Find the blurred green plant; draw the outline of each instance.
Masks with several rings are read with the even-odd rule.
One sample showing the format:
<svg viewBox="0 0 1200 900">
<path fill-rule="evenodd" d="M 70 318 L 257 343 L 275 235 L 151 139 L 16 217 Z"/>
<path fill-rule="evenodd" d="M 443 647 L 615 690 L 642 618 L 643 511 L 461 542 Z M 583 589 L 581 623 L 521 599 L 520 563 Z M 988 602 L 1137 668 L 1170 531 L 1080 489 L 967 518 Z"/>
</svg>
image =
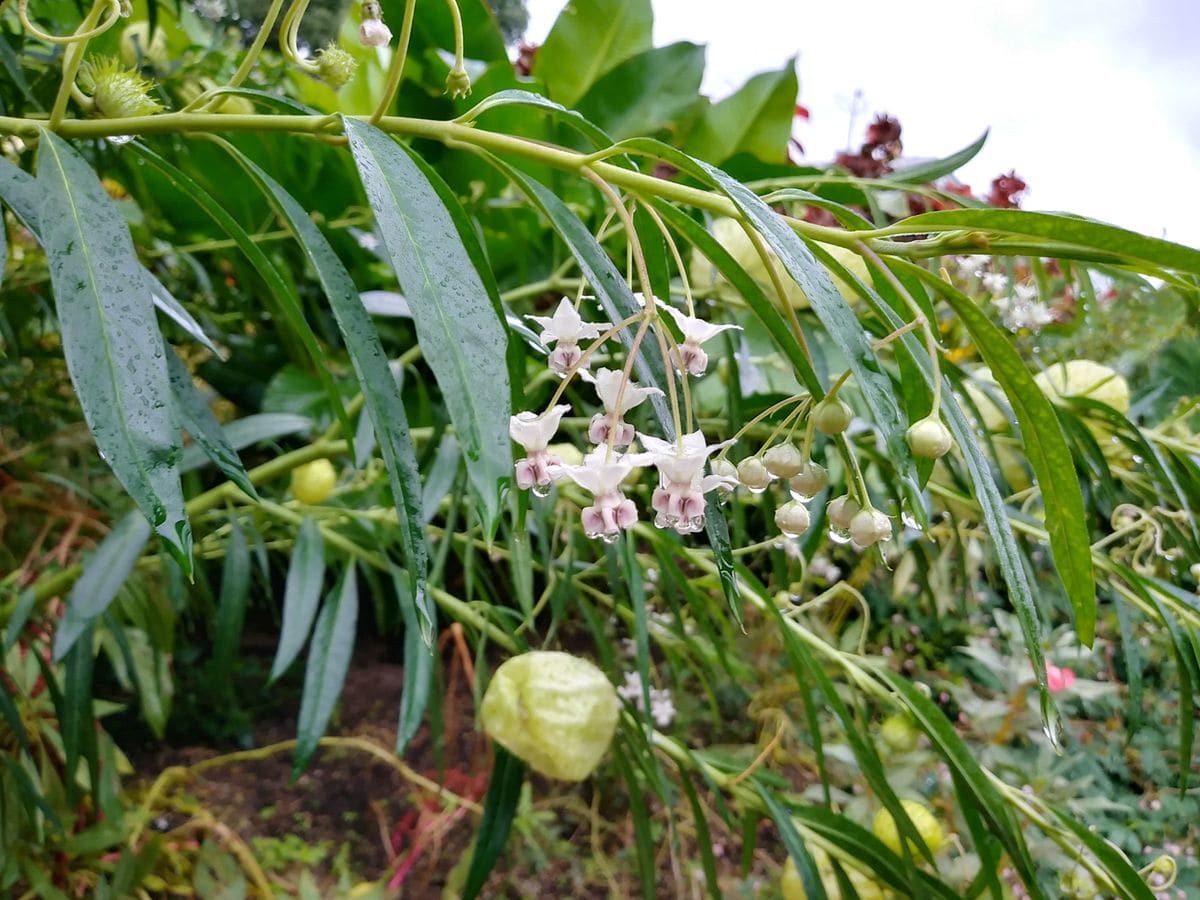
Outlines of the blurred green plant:
<svg viewBox="0 0 1200 900">
<path fill-rule="evenodd" d="M 568 890 L 681 894 L 752 890 L 791 862 L 782 890 L 809 896 L 1158 896 L 1195 889 L 1194 715 L 1200 660 L 1196 346 L 1200 251 L 1079 218 L 1016 209 L 1023 181 L 1002 175 L 985 200 L 952 179 L 983 139 L 944 159 L 906 165 L 895 119 L 877 118 L 860 149 L 827 169 L 795 164 L 788 148 L 798 86 L 792 62 L 716 103 L 701 95 L 703 47 L 652 47 L 649 0 L 573 0 L 541 47 L 507 57 L 516 24 L 482 3 L 365 3 L 346 12 L 273 2 L 258 15 L 212 3 L 91 7 L 19 1 L 0 10 L 4 301 L 0 307 L 4 669 L 0 676 L 1 887 L 39 896 L 282 889 L 275 864 L 306 867 L 288 891 L 311 896 L 321 847 L 246 841 L 177 789 L 199 771 L 291 751 L 298 773 L 321 747 L 368 752 L 429 796 L 378 890 L 403 886 L 426 848 L 464 819 L 474 834 L 446 881 L 464 896 L 503 889 L 571 853 Z M 587 799 L 526 777 L 520 742 L 498 735 L 487 796 L 455 768 L 441 786 L 402 761 L 424 730 L 447 745 L 450 664 L 480 701 L 499 662 L 537 648 L 593 658 L 624 707 Z M 197 733 L 248 744 L 266 682 L 295 680 L 300 692 L 296 739 L 151 774 L 149 786 L 122 789 L 122 757 L 98 719 L 120 699 L 157 735 Z M 399 645 L 405 668 L 394 747 L 327 733 L 358 642 L 376 634 Z M 541 686 L 539 709 L 513 708 L 534 728 L 576 709 L 567 677 Z M 269 670 L 246 640 L 263 629 L 279 638 Z"/>
</svg>

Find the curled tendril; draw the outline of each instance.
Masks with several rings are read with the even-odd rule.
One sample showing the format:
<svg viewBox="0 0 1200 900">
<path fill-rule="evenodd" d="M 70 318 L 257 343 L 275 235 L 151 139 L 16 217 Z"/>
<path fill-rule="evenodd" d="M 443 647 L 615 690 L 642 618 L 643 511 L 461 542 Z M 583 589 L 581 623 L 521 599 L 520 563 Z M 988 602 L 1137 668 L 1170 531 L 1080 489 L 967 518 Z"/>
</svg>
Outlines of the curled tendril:
<svg viewBox="0 0 1200 900">
<path fill-rule="evenodd" d="M 126 15 L 126 4 L 120 0 L 107 0 L 109 16 L 93 28 L 85 32 L 66 35 L 55 35 L 42 30 L 28 17 L 28 0 L 18 0 L 17 9 L 19 21 L 28 33 L 39 40 L 50 44 L 67 45 L 88 40 L 105 32 L 115 24 L 117 20 Z"/>
<path fill-rule="evenodd" d="M 1174 857 L 1167 854 L 1161 854 L 1150 863 L 1139 871 L 1139 875 L 1145 878 L 1155 892 L 1162 892 L 1168 890 L 1175 884 L 1178 872 L 1178 866 Z M 1151 881 L 1157 875 L 1159 881 Z"/>
</svg>

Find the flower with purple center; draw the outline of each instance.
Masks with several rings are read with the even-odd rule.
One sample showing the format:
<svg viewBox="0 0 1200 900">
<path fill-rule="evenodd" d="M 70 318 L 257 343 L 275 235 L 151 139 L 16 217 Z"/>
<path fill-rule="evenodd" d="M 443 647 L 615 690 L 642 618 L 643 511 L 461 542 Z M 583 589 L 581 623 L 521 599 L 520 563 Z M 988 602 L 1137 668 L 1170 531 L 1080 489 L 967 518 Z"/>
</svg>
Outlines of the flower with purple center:
<svg viewBox="0 0 1200 900">
<path fill-rule="evenodd" d="M 659 471 L 660 485 L 652 494 L 652 505 L 656 513 L 655 526 L 661 528 L 672 528 L 681 534 L 698 532 L 704 528 L 706 503 L 704 494 L 712 489 L 736 487 L 736 480 L 716 474 L 704 475 L 703 471 L 710 454 L 730 445 L 732 441 L 709 445 L 701 431 L 695 431 L 682 437 L 679 442 L 667 441 L 645 434 L 639 435 L 647 452 L 640 454 L 644 461 L 654 465 Z"/>
<path fill-rule="evenodd" d="M 741 326 L 730 324 L 714 325 L 694 316 L 686 314 L 666 304 L 660 304 L 658 308 L 671 316 L 682 333 L 684 339 L 673 355 L 673 361 L 677 369 L 697 377 L 705 373 L 709 359 L 708 354 L 702 349 L 701 345 L 724 331 L 733 330 L 741 330 Z"/>
<path fill-rule="evenodd" d="M 607 443 L 611 430 L 616 429 L 613 447 L 625 447 L 631 443 L 635 435 L 634 427 L 623 421 L 623 414 L 640 404 L 648 397 L 663 394 L 658 388 L 640 386 L 631 380 L 626 383 L 623 371 L 600 368 L 594 376 L 595 387 L 605 411 L 594 416 L 589 425 L 588 438 L 596 445 Z"/>
<path fill-rule="evenodd" d="M 568 299 L 564 296 L 552 316 L 526 316 L 542 327 L 541 342 L 548 347 L 555 344 L 549 355 L 548 366 L 557 373 L 565 374 L 577 365 L 583 356 L 578 341 L 585 339 L 595 339 L 611 327 L 611 323 L 603 322 L 590 323 L 585 322 Z"/>
<path fill-rule="evenodd" d="M 567 405 L 557 405 L 541 416 L 527 410 L 510 417 L 510 437 L 525 449 L 527 456 L 514 464 L 518 488 L 531 489 L 537 496 L 545 496 L 551 484 L 561 476 L 562 463 L 548 452 L 548 446 L 555 434 L 563 416 L 571 407 Z"/>
<path fill-rule="evenodd" d="M 585 534 L 590 538 L 599 538 L 607 543 L 616 542 L 621 530 L 630 528 L 637 520 L 637 511 L 633 502 L 625 497 L 621 488 L 622 481 L 635 469 L 645 464 L 639 455 L 608 453 L 606 448 L 599 447 L 585 456 L 582 465 L 562 467 L 561 473 L 593 495 L 593 504 L 582 509 L 581 518 Z"/>
</svg>

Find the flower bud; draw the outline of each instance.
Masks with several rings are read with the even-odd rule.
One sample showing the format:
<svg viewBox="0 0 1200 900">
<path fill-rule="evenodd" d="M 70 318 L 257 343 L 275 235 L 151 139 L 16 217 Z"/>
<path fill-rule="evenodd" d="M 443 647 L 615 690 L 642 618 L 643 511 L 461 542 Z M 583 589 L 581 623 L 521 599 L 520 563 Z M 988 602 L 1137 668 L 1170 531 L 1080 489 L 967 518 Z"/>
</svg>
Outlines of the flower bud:
<svg viewBox="0 0 1200 900">
<path fill-rule="evenodd" d="M 866 548 L 876 543 L 888 540 L 892 535 L 892 526 L 889 518 L 881 512 L 869 507 L 857 513 L 850 522 L 849 529 L 852 538 L 859 547 Z"/>
<path fill-rule="evenodd" d="M 816 405 L 812 413 L 815 428 L 822 433 L 828 435 L 837 435 L 844 431 L 849 425 L 853 417 L 852 410 L 843 402 L 835 398 L 831 399 L 827 398 Z"/>
<path fill-rule="evenodd" d="M 852 521 L 860 509 L 859 504 L 848 495 L 844 495 L 834 499 L 827 504 L 826 513 L 832 527 L 840 531 L 845 532 L 849 530 Z"/>
<path fill-rule="evenodd" d="M 374 0 L 365 0 L 362 4 L 362 21 L 360 27 L 360 40 L 366 46 L 378 47 L 387 45 L 391 42 L 392 34 L 390 30 L 382 20 L 382 10 L 380 4 Z"/>
<path fill-rule="evenodd" d="M 312 505 L 321 503 L 330 496 L 337 481 L 337 473 L 332 463 L 327 459 L 319 459 L 300 466 L 293 470 L 291 477 L 291 489 L 295 498 L 302 503 Z"/>
<path fill-rule="evenodd" d="M 946 842 L 946 835 L 937 819 L 928 807 L 919 801 L 905 799 L 901 801 L 901 805 L 927 847 L 931 852 L 936 854 Z M 902 855 L 901 842 L 898 826 L 890 812 L 885 808 L 880 810 L 874 818 L 872 830 L 876 837 L 897 855 Z M 910 852 L 915 856 L 918 852 L 913 843 L 908 841 Z"/>
<path fill-rule="evenodd" d="M 79 71 L 79 82 L 81 87 L 92 95 L 96 113 L 103 118 L 123 118 L 147 116 L 159 112 L 161 105 L 147 94 L 154 84 L 136 72 L 126 69 L 116 57 L 99 56 L 87 60 Z"/>
<path fill-rule="evenodd" d="M 789 478 L 797 474 L 804 468 L 805 460 L 799 450 L 792 443 L 785 443 L 770 447 L 763 456 L 763 461 L 768 471 L 774 476 L 780 478 Z"/>
<path fill-rule="evenodd" d="M 727 459 L 723 458 L 712 461 L 710 467 L 712 474 L 726 479 L 730 479 L 736 482 L 739 480 L 738 471 L 737 467 Z"/>
<path fill-rule="evenodd" d="M 481 702 L 480 713 L 485 733 L 545 777 L 581 782 L 595 770 L 613 738 L 621 706 L 616 691 L 602 671 L 589 661 L 562 652 L 533 651 L 508 659 L 496 670 Z"/>
<path fill-rule="evenodd" d="M 804 505 L 795 501 L 789 501 L 777 509 L 775 516 L 775 523 L 786 537 L 800 537 L 810 526 L 810 513 Z"/>
<path fill-rule="evenodd" d="M 772 479 L 771 474 L 762 461 L 756 457 L 748 457 L 740 462 L 737 467 L 737 477 L 739 482 L 754 493 L 760 493 L 767 488 Z"/>
<path fill-rule="evenodd" d="M 789 480 L 789 488 L 794 498 L 801 500 L 808 500 L 826 488 L 830 482 L 826 468 L 808 459 L 801 470 Z"/>
<path fill-rule="evenodd" d="M 906 434 L 907 441 L 915 456 L 930 459 L 937 459 L 947 454 L 953 445 L 953 440 L 946 426 L 938 419 L 933 416 L 929 416 L 911 425 Z"/>
<path fill-rule="evenodd" d="M 353 79 L 358 66 L 357 60 L 347 51 L 336 44 L 331 44 L 318 55 L 316 62 L 319 77 L 335 90 L 339 89 Z"/>
<path fill-rule="evenodd" d="M 446 80 L 445 87 L 446 92 L 453 98 L 467 97 L 471 92 L 471 80 L 468 74 L 461 65 L 456 65 L 449 73 Z"/>
<path fill-rule="evenodd" d="M 885 744 L 895 752 L 907 752 L 915 749 L 919 741 L 920 733 L 910 718 L 906 715 L 898 713 L 887 717 L 881 725 L 880 736 Z"/>
</svg>

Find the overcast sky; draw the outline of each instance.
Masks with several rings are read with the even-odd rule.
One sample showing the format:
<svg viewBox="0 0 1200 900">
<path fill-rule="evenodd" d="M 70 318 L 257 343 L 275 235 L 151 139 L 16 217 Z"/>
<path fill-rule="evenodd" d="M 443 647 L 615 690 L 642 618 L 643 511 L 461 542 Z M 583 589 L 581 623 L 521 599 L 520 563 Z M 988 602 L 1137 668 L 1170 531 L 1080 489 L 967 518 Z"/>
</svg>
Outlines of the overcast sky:
<svg viewBox="0 0 1200 900">
<path fill-rule="evenodd" d="M 854 91 L 862 91 L 854 142 L 873 113 L 886 110 L 901 120 L 906 156 L 944 156 L 972 142 L 986 127 L 992 130 L 987 146 L 961 176 L 981 194 L 995 175 L 1013 168 L 1030 184 L 1024 208 L 1074 212 L 1200 247 L 1200 2 L 1196 0 L 1006 0 L 1002 3 L 925 0 L 908 4 L 879 0 L 846 0 L 817 3 L 810 0 L 655 0 L 655 44 L 689 40 L 709 47 L 705 91 L 716 99 L 729 93 L 755 72 L 780 66 L 797 54 L 801 101 L 811 110 L 812 121 L 798 132 L 812 160 L 826 160 L 845 146 Z M 531 41 L 540 42 L 547 34 L 564 0 L 528 0 Z"/>
</svg>

